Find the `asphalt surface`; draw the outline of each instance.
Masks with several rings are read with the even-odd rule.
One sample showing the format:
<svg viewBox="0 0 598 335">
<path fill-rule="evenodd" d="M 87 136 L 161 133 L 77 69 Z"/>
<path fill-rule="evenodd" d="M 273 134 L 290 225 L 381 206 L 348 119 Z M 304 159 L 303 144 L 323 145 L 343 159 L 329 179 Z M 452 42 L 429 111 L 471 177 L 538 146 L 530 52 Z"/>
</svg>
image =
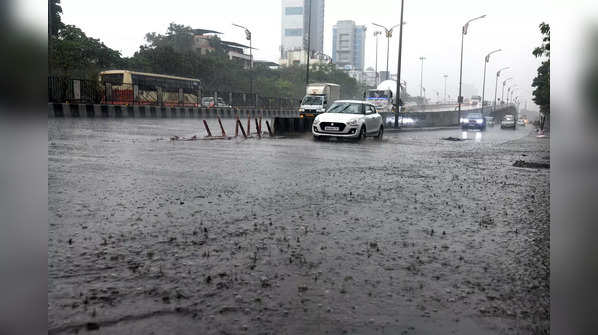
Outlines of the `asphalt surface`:
<svg viewBox="0 0 598 335">
<path fill-rule="evenodd" d="M 447 130 L 385 134 L 384 141 L 314 141 L 309 134 L 257 139 L 170 141 L 170 136 L 205 136 L 199 120 L 99 120 L 55 119 L 48 123 L 48 333 L 141 334 L 493 334 L 548 333 L 550 316 L 549 273 L 549 169 L 513 167 L 514 162 L 545 163 L 549 161 L 549 140 L 530 135 L 532 129 L 475 131 Z M 233 133 L 232 121 L 224 122 L 228 134 Z M 217 123 L 210 121 L 213 133 Z"/>
</svg>

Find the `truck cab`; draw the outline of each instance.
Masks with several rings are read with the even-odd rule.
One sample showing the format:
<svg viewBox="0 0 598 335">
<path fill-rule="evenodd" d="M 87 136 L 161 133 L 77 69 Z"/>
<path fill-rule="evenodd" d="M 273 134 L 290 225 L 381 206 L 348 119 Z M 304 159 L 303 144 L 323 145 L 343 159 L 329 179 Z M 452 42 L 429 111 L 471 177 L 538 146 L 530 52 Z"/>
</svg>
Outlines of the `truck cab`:
<svg viewBox="0 0 598 335">
<path fill-rule="evenodd" d="M 391 112 L 393 105 L 393 92 L 389 90 L 384 90 L 372 89 L 367 91 L 367 101 L 373 104 L 376 108 L 378 112 Z"/>
<path fill-rule="evenodd" d="M 303 118 L 307 117 L 311 118 L 325 112 L 328 107 L 336 100 L 340 99 L 340 85 L 329 83 L 315 83 L 307 85 L 306 90 L 306 94 L 302 100 L 299 110 L 300 117 Z"/>
</svg>

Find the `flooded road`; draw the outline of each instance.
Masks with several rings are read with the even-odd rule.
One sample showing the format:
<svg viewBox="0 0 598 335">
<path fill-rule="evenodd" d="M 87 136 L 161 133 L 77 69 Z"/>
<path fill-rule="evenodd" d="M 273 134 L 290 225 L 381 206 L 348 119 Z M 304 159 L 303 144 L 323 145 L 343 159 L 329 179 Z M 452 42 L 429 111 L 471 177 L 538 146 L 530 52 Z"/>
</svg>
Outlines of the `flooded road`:
<svg viewBox="0 0 598 335">
<path fill-rule="evenodd" d="M 149 334 L 319 334 L 516 334 L 549 332 L 549 170 L 513 167 L 515 161 L 549 162 L 549 141 L 530 136 L 531 127 L 505 131 L 496 126 L 484 132 L 453 130 L 387 133 L 383 141 L 313 141 L 310 134 L 277 138 L 185 141 L 169 141 L 170 136 L 206 135 L 199 120 L 99 120 L 55 119 L 48 123 L 48 327 L 50 333 Z M 229 135 L 235 132 L 229 119 L 224 124 Z M 210 121 L 212 133 L 219 133 L 217 123 Z M 446 141 L 449 136 L 464 141 Z"/>
</svg>

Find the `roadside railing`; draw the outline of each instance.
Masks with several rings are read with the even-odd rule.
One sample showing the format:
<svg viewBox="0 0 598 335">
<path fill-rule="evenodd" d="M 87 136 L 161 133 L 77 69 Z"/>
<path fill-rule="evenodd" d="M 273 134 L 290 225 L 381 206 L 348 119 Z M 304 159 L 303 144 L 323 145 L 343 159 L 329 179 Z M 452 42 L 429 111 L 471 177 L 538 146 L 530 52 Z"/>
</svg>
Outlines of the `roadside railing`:
<svg viewBox="0 0 598 335">
<path fill-rule="evenodd" d="M 166 89 L 158 87 L 141 87 L 137 85 L 127 84 L 114 85 L 109 83 L 101 83 L 97 81 L 59 77 L 48 77 L 48 103 L 94 104 L 123 105 L 142 105 L 180 107 L 219 107 L 228 106 L 240 108 L 251 108 L 272 109 L 295 108 L 299 106 L 301 99 L 286 97 L 269 97 L 243 92 L 236 92 L 221 90 L 201 89 L 197 91 L 192 91 L 186 88 L 172 88 Z"/>
</svg>

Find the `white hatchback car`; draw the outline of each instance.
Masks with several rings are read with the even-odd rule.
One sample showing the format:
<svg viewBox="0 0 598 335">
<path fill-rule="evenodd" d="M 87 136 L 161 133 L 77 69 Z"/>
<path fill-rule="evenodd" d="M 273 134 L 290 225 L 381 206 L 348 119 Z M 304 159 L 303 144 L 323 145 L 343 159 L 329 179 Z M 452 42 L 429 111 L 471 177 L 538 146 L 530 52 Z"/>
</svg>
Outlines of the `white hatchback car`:
<svg viewBox="0 0 598 335">
<path fill-rule="evenodd" d="M 369 102 L 353 100 L 337 100 L 323 113 L 318 115 L 313 122 L 312 133 L 315 139 L 326 137 L 337 137 L 354 138 L 359 140 L 363 139 L 367 136 L 373 136 L 378 139 L 382 139 L 384 131 L 384 127 L 382 117 L 376 110 L 375 106 Z"/>
</svg>

